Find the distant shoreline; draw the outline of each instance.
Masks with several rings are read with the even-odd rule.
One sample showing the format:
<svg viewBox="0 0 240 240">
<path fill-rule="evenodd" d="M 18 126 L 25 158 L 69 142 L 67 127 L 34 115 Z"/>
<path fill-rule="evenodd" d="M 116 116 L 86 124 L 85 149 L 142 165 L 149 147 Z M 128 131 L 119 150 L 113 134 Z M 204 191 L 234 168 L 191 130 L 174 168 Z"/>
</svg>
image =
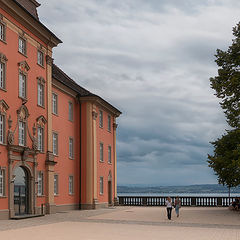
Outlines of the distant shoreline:
<svg viewBox="0 0 240 240">
<path fill-rule="evenodd" d="M 169 197 L 167 196 L 174 197 L 178 196 L 181 197 L 228 197 L 228 193 L 128 193 L 118 192 L 117 194 L 119 197 L 124 196 L 141 197 Z M 240 197 L 240 193 L 232 193 L 231 192 L 230 197 Z"/>
<path fill-rule="evenodd" d="M 229 189 L 225 186 L 224 186 L 217 184 L 204 184 L 200 185 L 178 186 L 166 186 L 136 185 L 118 186 L 117 189 L 118 194 L 122 194 L 120 195 L 127 194 L 135 195 L 137 194 L 139 196 L 145 194 L 143 195 L 149 196 L 153 195 L 154 196 L 165 196 L 170 195 L 174 196 L 179 195 L 183 196 L 184 194 L 185 196 L 210 195 L 208 196 L 214 195 L 223 196 L 228 195 Z M 231 188 L 230 194 L 235 196 L 240 195 L 240 187 L 236 187 L 238 188 Z"/>
</svg>

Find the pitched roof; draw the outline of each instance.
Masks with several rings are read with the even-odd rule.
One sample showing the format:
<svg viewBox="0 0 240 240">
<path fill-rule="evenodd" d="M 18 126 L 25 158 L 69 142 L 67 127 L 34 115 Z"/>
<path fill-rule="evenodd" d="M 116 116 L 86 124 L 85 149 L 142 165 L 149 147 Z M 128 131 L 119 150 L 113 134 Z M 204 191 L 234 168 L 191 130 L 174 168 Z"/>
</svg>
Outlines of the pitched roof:
<svg viewBox="0 0 240 240">
<path fill-rule="evenodd" d="M 53 78 L 74 91 L 79 95 L 80 99 L 86 99 L 90 100 L 91 98 L 93 99 L 97 99 L 97 102 L 101 103 L 106 106 L 110 107 L 114 113 L 115 114 L 118 116 L 122 113 L 116 108 L 98 95 L 92 93 L 84 88 L 80 86 L 64 72 L 57 66 L 54 64 L 53 63 L 52 70 L 52 76 Z"/>
<path fill-rule="evenodd" d="M 38 14 L 37 11 L 37 7 L 41 6 L 40 5 L 37 1 L 33 0 L 16 0 L 19 4 L 25 8 L 32 16 L 38 20 L 39 20 Z"/>
<path fill-rule="evenodd" d="M 37 7 L 41 5 L 35 0 L 11 0 L 14 2 L 23 10 L 31 16 L 36 22 L 38 24 L 49 33 L 50 33 L 53 38 L 52 40 L 55 40 L 56 43 L 54 44 L 56 45 L 63 42 L 58 38 L 58 37 L 45 26 L 39 19 L 37 11 Z"/>
<path fill-rule="evenodd" d="M 57 80 L 63 84 L 76 92 L 82 96 L 89 96 L 92 94 L 89 91 L 81 87 L 73 80 L 64 72 L 58 67 L 54 64 L 53 63 L 52 70 L 52 77 Z"/>
</svg>

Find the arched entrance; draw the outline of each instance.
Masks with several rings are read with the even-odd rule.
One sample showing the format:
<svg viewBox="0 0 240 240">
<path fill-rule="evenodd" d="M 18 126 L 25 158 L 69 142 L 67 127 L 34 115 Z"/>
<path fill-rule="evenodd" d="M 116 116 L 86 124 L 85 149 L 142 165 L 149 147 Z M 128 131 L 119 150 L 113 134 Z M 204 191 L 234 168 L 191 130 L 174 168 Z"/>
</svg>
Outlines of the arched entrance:
<svg viewBox="0 0 240 240">
<path fill-rule="evenodd" d="M 29 214 L 29 174 L 27 170 L 24 167 L 20 166 L 16 168 L 14 172 L 15 179 L 14 180 L 14 207 L 15 215 L 22 215 Z"/>
</svg>

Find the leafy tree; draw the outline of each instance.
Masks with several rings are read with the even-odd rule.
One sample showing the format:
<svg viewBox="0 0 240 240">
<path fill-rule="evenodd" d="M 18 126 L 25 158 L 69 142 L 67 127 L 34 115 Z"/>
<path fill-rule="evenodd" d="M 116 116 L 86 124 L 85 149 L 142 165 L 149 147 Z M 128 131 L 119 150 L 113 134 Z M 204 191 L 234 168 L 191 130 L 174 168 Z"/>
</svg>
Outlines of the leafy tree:
<svg viewBox="0 0 240 240">
<path fill-rule="evenodd" d="M 232 40 L 232 44 L 227 51 L 223 51 L 217 48 L 216 58 L 216 62 L 218 66 L 218 75 L 210 79 L 211 84 L 211 88 L 215 90 L 217 98 L 220 98 L 220 104 L 225 114 L 228 123 L 232 130 L 227 132 L 222 137 L 211 143 L 214 147 L 214 155 L 208 155 L 208 161 L 209 165 L 215 172 L 218 177 L 219 184 L 228 185 L 230 194 L 230 188 L 240 185 L 240 21 L 233 29 L 234 40 Z"/>
<path fill-rule="evenodd" d="M 229 125 L 234 128 L 240 128 L 240 21 L 233 29 L 234 40 L 232 40 L 232 44 L 227 51 L 223 51 L 217 48 L 216 61 L 219 68 L 218 71 L 218 76 L 210 78 L 211 86 L 216 92 L 216 96 L 221 99 L 220 104 L 226 116 Z"/>
<path fill-rule="evenodd" d="M 208 155 L 208 162 L 210 167 L 214 170 L 216 175 L 218 176 L 218 180 L 219 184 L 227 185 L 229 188 L 234 187 L 240 185 L 240 130 L 232 130 L 228 132 L 220 138 L 213 142 L 212 143 L 215 149 L 213 155 Z"/>
</svg>

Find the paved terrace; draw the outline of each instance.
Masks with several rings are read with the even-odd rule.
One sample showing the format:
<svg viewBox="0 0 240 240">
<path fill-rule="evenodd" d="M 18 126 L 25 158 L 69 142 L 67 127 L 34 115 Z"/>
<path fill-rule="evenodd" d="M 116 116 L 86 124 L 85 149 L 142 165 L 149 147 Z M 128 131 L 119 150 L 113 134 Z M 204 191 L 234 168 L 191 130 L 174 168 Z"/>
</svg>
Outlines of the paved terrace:
<svg viewBox="0 0 240 240">
<path fill-rule="evenodd" d="M 180 217 L 177 218 L 174 211 L 172 221 L 167 220 L 166 211 L 164 207 L 115 207 L 113 208 L 96 210 L 82 211 L 61 212 L 53 215 L 48 215 L 36 218 L 20 220 L 0 220 L 0 239 L 13 240 L 13 239 L 24 240 L 32 239 L 37 240 L 73 240 L 77 239 L 90 240 L 110 240 L 117 239 L 121 240 L 129 239 L 133 240 L 137 239 L 152 240 L 158 239 L 171 240 L 224 240 L 240 240 L 240 212 L 231 211 L 226 208 L 220 208 L 182 207 L 180 210 Z"/>
</svg>

